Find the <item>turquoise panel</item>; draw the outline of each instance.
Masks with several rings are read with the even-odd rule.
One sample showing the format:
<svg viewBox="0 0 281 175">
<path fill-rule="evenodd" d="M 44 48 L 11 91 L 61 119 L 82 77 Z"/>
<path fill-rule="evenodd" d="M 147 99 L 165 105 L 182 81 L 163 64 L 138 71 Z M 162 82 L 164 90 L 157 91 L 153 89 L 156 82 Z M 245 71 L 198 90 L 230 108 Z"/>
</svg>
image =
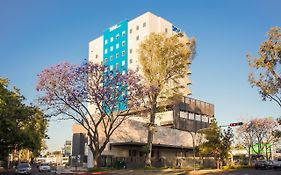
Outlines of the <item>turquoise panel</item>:
<svg viewBox="0 0 281 175">
<path fill-rule="evenodd" d="M 121 72 L 125 71 L 125 73 L 127 72 L 128 68 L 128 22 L 127 20 L 115 25 L 104 31 L 103 44 L 104 48 L 103 53 L 103 64 L 108 67 L 108 69 L 113 71 L 117 71 L 117 70 Z M 120 103 L 119 108 L 119 110 L 123 110 L 127 109 L 127 102 L 123 103 Z M 125 94 L 129 93 L 126 90 Z"/>
</svg>

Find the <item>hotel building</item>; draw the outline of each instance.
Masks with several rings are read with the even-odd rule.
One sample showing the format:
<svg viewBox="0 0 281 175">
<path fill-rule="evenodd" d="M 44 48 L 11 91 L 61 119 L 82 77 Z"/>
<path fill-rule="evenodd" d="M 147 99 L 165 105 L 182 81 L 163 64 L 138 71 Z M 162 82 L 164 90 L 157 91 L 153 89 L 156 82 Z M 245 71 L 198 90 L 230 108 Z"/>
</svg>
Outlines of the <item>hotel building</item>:
<svg viewBox="0 0 281 175">
<path fill-rule="evenodd" d="M 192 162 L 191 160 L 193 147 L 191 134 L 196 132 L 201 129 L 208 127 L 214 115 L 214 105 L 206 102 L 187 97 L 191 92 L 188 87 L 191 83 L 189 77 L 190 71 L 181 81 L 182 85 L 185 87 L 183 91 L 184 96 L 181 102 L 171 107 L 166 111 L 157 113 L 156 122 L 157 126 L 153 141 L 152 162 L 154 166 L 177 166 L 179 158 L 182 166 L 191 166 Z M 138 45 L 151 33 L 164 33 L 170 36 L 183 33 L 180 29 L 168 21 L 149 12 L 130 20 L 125 20 L 105 30 L 101 36 L 89 43 L 89 61 L 106 65 L 110 71 L 118 70 L 125 73 L 130 69 L 134 70 L 141 75 L 141 66 L 138 61 Z M 112 166 L 117 160 L 125 160 L 128 167 L 139 167 L 143 166 L 144 158 L 143 146 L 146 144 L 147 128 L 145 127 L 146 119 L 139 116 L 133 116 L 119 127 L 112 136 L 108 145 L 102 154 L 102 164 L 105 166 Z M 85 151 L 80 152 L 81 156 L 87 156 L 87 166 L 92 167 L 92 156 L 89 149 L 85 148 Z M 73 134 L 76 135 L 86 133 L 83 129 L 77 125 L 73 127 Z M 78 149 L 82 150 L 81 146 L 86 145 L 80 142 Z M 73 150 L 76 151 L 76 146 L 73 144 Z M 184 40 L 185 35 L 180 35 Z M 78 142 L 73 139 L 73 143 Z"/>
</svg>

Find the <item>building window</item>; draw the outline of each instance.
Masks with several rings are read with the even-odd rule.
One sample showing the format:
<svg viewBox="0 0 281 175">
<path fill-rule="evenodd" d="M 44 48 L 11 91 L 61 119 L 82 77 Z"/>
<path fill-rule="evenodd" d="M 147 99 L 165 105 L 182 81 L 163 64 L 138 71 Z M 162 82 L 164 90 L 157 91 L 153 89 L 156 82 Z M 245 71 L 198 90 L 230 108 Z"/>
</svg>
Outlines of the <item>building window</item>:
<svg viewBox="0 0 281 175">
<path fill-rule="evenodd" d="M 105 49 L 105 54 L 107 54 L 107 49 Z"/>
<path fill-rule="evenodd" d="M 125 46 L 125 41 L 122 41 L 122 46 Z"/>
<path fill-rule="evenodd" d="M 131 64 L 133 62 L 131 58 L 129 61 Z"/>
<path fill-rule="evenodd" d="M 130 55 L 132 53 L 132 49 L 130 49 Z"/>
<path fill-rule="evenodd" d="M 111 37 L 110 40 L 110 42 L 113 42 L 113 37 Z"/>
<path fill-rule="evenodd" d="M 134 32 L 132 31 L 134 30 L 130 29 L 130 33 Z"/>
<path fill-rule="evenodd" d="M 125 36 L 125 31 L 123 31 L 122 34 L 122 36 Z"/>
<path fill-rule="evenodd" d="M 110 61 L 114 60 L 113 59 L 113 56 L 110 56 Z"/>
<path fill-rule="evenodd" d="M 126 55 L 125 54 L 125 51 L 122 51 L 122 56 Z"/>
<path fill-rule="evenodd" d="M 98 57 L 97 53 L 95 57 L 98 58 Z"/>
<path fill-rule="evenodd" d="M 136 38 L 137 42 L 139 40 L 139 36 L 137 36 Z"/>
<path fill-rule="evenodd" d="M 125 66 L 125 61 L 123 60 L 122 62 L 122 66 Z"/>
<path fill-rule="evenodd" d="M 105 45 L 108 44 L 108 40 L 105 40 Z"/>
<path fill-rule="evenodd" d="M 110 51 L 113 51 L 113 46 L 111 46 L 110 49 Z"/>
<path fill-rule="evenodd" d="M 105 58 L 105 63 L 109 62 L 108 61 L 108 58 Z"/>
<path fill-rule="evenodd" d="M 118 52 L 116 55 L 116 58 L 120 57 L 119 56 Z"/>
<path fill-rule="evenodd" d="M 139 30 L 139 26 L 136 26 L 136 30 Z"/>
<path fill-rule="evenodd" d="M 116 44 L 116 49 L 120 48 L 119 47 L 119 43 Z"/>
<path fill-rule="evenodd" d="M 143 25 L 143 27 L 146 27 L 146 22 L 144 22 Z"/>
<path fill-rule="evenodd" d="M 118 68 L 119 64 L 117 62 L 116 64 L 116 70 L 118 70 Z"/>
<path fill-rule="evenodd" d="M 137 66 L 136 71 L 137 73 L 139 70 L 139 66 Z"/>
<path fill-rule="evenodd" d="M 166 27 L 165 30 L 166 34 L 168 31 L 168 29 Z"/>
<path fill-rule="evenodd" d="M 110 71 L 114 70 L 113 69 L 113 66 L 111 64 L 110 66 Z"/>
<path fill-rule="evenodd" d="M 116 37 L 116 39 L 119 39 L 119 34 L 117 34 Z"/>
<path fill-rule="evenodd" d="M 126 73 L 124 69 L 122 72 L 122 75 L 125 75 Z"/>
<path fill-rule="evenodd" d="M 108 71 L 108 67 L 105 67 L 104 72 L 107 72 Z"/>
</svg>

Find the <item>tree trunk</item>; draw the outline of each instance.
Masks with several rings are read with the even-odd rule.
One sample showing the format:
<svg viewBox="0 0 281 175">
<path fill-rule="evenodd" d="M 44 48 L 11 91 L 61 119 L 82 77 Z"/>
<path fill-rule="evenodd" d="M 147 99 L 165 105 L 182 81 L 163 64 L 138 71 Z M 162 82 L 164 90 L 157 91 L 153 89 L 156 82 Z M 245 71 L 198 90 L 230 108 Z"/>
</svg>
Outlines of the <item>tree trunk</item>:
<svg viewBox="0 0 281 175">
<path fill-rule="evenodd" d="M 268 149 L 267 145 L 265 143 L 264 149 L 265 147 L 266 160 L 268 161 L 269 160 Z"/>
<path fill-rule="evenodd" d="M 92 141 L 90 145 L 89 143 L 89 146 L 93 156 L 93 168 L 96 168 L 100 166 L 101 154 L 101 150 L 100 150 L 97 148 L 95 147 L 94 149 L 93 143 Z"/>
<path fill-rule="evenodd" d="M 97 153 L 93 155 L 93 167 L 96 168 L 101 166 L 101 161 L 100 163 L 101 159 L 101 154 Z"/>
<path fill-rule="evenodd" d="M 216 160 L 217 169 L 220 169 L 220 161 L 218 160 Z"/>
<path fill-rule="evenodd" d="M 249 157 L 248 164 L 251 165 L 252 165 L 252 161 L 251 150 L 250 152 L 251 148 L 252 147 L 248 147 L 248 151 Z"/>
<path fill-rule="evenodd" d="M 148 128 L 147 146 L 148 151 L 145 159 L 145 165 L 151 167 L 151 160 L 152 146 L 153 140 L 154 128 L 153 130 L 155 123 L 156 109 L 157 101 L 156 103 L 156 98 L 154 98 L 152 102 L 152 107 L 150 113 L 150 122 Z"/>
</svg>

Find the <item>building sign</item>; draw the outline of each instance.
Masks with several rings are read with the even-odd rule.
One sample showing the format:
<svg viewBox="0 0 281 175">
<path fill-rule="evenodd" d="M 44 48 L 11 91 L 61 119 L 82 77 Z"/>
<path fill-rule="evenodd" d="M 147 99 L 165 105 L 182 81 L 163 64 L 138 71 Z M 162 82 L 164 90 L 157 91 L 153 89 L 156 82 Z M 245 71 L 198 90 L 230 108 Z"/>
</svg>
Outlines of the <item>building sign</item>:
<svg viewBox="0 0 281 175">
<path fill-rule="evenodd" d="M 175 26 L 173 24 L 172 26 L 172 31 L 176 32 L 177 33 L 181 32 L 181 30 Z"/>
<path fill-rule="evenodd" d="M 110 27 L 109 31 L 111 32 L 115 30 L 116 29 L 117 29 L 122 25 L 119 24 L 117 24 L 115 25 L 111 27 Z"/>
</svg>

